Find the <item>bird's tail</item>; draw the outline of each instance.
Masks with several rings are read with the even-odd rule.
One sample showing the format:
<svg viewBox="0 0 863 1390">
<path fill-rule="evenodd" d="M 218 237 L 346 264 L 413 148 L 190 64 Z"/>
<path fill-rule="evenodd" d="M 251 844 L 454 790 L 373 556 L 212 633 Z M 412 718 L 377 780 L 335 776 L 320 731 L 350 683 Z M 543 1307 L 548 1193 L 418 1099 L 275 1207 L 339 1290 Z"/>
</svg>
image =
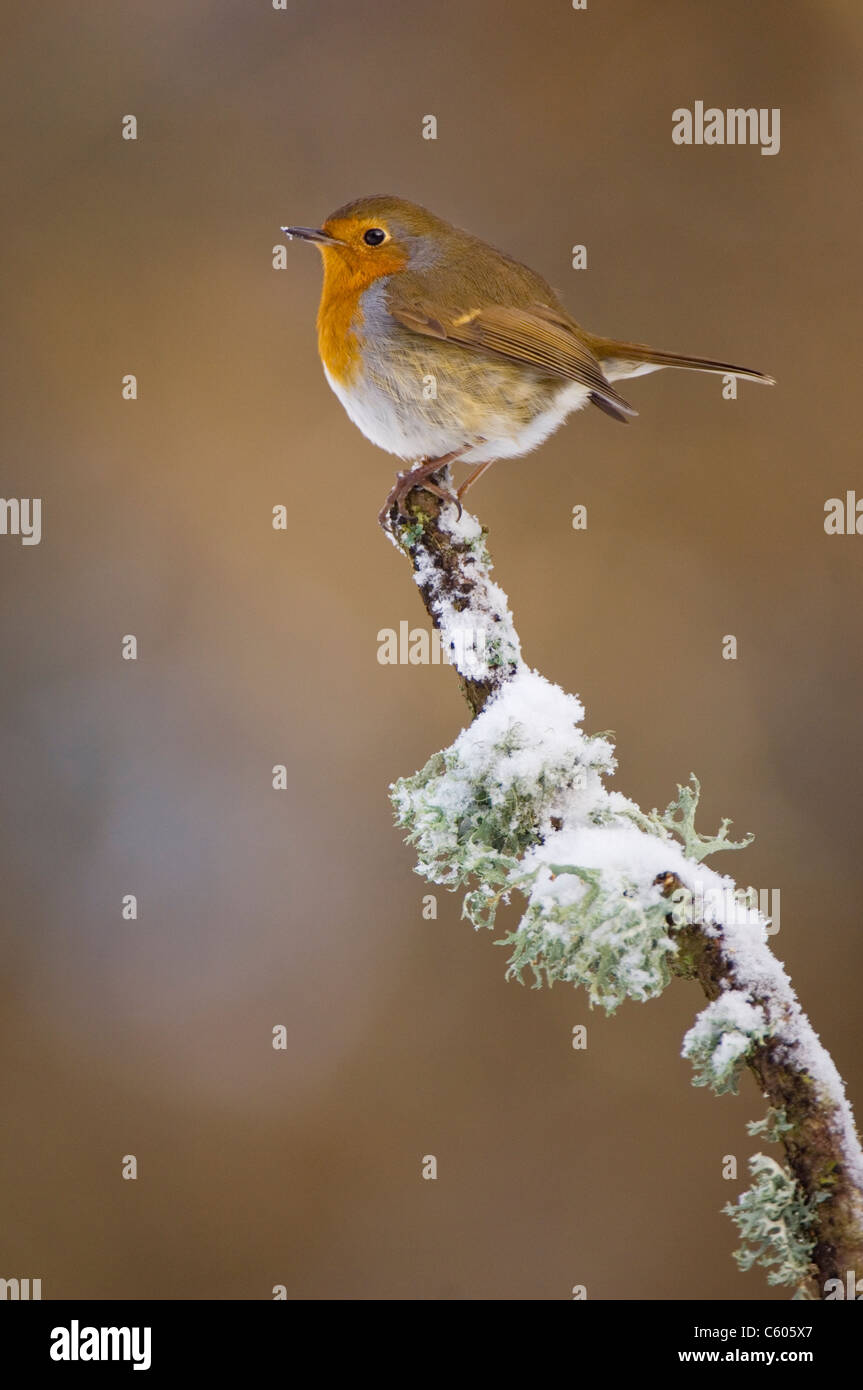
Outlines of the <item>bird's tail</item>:
<svg viewBox="0 0 863 1390">
<path fill-rule="evenodd" d="M 774 378 L 756 370 L 717 361 L 713 359 L 687 356 L 655 350 L 647 345 L 624 342 L 592 336 L 587 340 L 590 350 L 600 363 L 604 374 L 609 381 L 641 375 L 668 367 L 731 375 L 769 385 L 775 384 Z"/>
</svg>

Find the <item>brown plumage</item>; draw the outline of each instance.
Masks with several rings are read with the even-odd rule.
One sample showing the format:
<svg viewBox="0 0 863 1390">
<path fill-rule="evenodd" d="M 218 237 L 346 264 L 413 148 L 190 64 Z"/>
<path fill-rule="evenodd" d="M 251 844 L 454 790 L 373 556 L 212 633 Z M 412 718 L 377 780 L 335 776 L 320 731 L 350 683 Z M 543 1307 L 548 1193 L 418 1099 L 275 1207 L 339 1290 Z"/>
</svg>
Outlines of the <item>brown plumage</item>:
<svg viewBox="0 0 863 1390">
<path fill-rule="evenodd" d="M 319 349 L 328 379 L 356 425 L 375 443 L 406 460 L 423 460 L 422 477 L 428 477 L 443 457 L 485 466 L 496 458 L 519 456 L 538 446 L 573 411 L 590 403 L 623 423 L 638 413 L 616 388 L 613 382 L 668 367 L 719 373 L 767 384 L 773 379 L 760 372 L 709 358 L 671 353 L 590 333 L 567 313 L 551 286 L 529 267 L 417 205 L 392 196 L 376 196 L 349 203 L 330 216 L 321 229 L 285 228 L 286 232 L 317 243 L 324 260 L 324 284 L 318 318 Z"/>
</svg>

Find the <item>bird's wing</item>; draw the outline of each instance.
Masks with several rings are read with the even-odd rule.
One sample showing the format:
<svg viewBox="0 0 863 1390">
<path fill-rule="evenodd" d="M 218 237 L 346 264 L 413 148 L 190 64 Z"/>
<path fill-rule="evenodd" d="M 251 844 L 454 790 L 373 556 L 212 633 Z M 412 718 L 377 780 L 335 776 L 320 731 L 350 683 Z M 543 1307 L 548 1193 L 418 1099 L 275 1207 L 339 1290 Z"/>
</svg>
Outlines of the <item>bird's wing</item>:
<svg viewBox="0 0 863 1390">
<path fill-rule="evenodd" d="M 449 341 L 478 352 L 495 354 L 544 373 L 579 383 L 589 389 L 592 402 L 615 418 L 624 422 L 638 412 L 622 398 L 606 378 L 599 363 L 573 324 L 547 306 L 539 304 L 527 308 L 492 305 L 462 313 L 444 310 L 424 302 L 398 302 L 390 302 L 389 311 L 401 325 L 419 334 Z"/>
</svg>

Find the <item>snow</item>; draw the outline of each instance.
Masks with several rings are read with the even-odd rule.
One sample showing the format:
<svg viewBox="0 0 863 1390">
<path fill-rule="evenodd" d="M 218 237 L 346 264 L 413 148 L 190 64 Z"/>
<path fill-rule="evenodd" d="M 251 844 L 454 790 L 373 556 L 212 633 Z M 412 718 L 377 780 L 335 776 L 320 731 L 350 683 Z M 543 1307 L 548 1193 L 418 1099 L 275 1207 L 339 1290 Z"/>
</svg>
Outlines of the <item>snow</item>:
<svg viewBox="0 0 863 1390">
<path fill-rule="evenodd" d="M 523 666 L 518 672 L 486 706 L 482 713 L 463 731 L 455 745 L 467 776 L 483 775 L 492 757 L 497 760 L 500 785 L 505 788 L 517 781 L 535 784 L 546 769 L 582 762 L 589 742 L 579 726 L 585 712 L 579 700 Z M 514 741 L 512 752 L 503 755 L 498 750 L 507 740 Z M 612 766 L 610 745 L 606 744 L 608 768 Z"/>
<path fill-rule="evenodd" d="M 530 928 L 558 950 L 584 941 L 585 921 L 599 953 L 609 938 L 623 994 L 639 996 L 639 984 L 656 979 L 656 951 L 663 945 L 655 930 L 640 961 L 637 924 L 639 911 L 654 923 L 664 902 L 656 879 L 672 874 L 692 893 L 696 908 L 693 925 L 717 942 L 727 965 L 722 995 L 703 1010 L 684 1041 L 684 1052 L 708 1047 L 707 1072 L 720 1076 L 730 1071 L 756 1039 L 768 1035 L 775 1057 L 812 1078 L 826 1107 L 827 1121 L 839 1139 L 850 1176 L 863 1191 L 863 1158 L 838 1070 L 800 1007 L 785 970 L 769 949 L 766 918 L 755 908 L 741 910 L 734 881 L 688 856 L 682 843 L 619 792 L 607 789 L 603 780 L 616 770 L 613 745 L 583 732 L 583 703 L 525 666 L 505 594 L 492 580 L 479 523 L 453 506 L 443 508 L 440 524 L 455 543 L 470 548 L 461 561 L 462 577 L 471 580 L 456 607 L 431 551 L 419 548 L 415 554 L 416 578 L 440 628 L 444 645 L 455 645 L 456 635 L 468 628 L 485 633 L 486 651 L 495 650 L 514 671 L 444 755 L 440 775 L 428 776 L 419 791 L 402 782 L 393 795 L 401 816 L 407 806 L 419 827 L 412 837 L 420 847 L 420 871 L 438 874 L 434 882 L 464 882 L 473 862 L 489 863 L 496 851 L 472 820 L 467 847 L 460 838 L 460 819 L 478 803 L 507 808 L 514 800 L 530 839 L 514 872 L 511 858 L 500 856 L 500 883 L 510 884 L 528 897 Z M 469 677 L 477 672 L 464 663 L 459 668 Z"/>
<path fill-rule="evenodd" d="M 469 544 L 482 540 L 482 528 L 478 520 L 468 512 L 463 510 L 460 518 L 456 506 L 449 504 L 442 509 L 440 521 L 441 529 L 447 532 L 454 542 L 460 542 L 464 544 Z"/>
<path fill-rule="evenodd" d="M 707 1005 L 698 1016 L 695 1023 L 684 1037 L 681 1056 L 691 1057 L 703 1049 L 711 1049 L 710 1067 L 714 1073 L 721 1074 L 730 1068 L 735 1061 L 746 1053 L 754 1040 L 761 1040 L 768 1030 L 768 1020 L 763 1008 L 753 1003 L 743 992 L 731 989 Z"/>
<path fill-rule="evenodd" d="M 467 548 L 461 563 L 462 576 L 472 582 L 462 587 L 467 591 L 453 596 L 451 583 L 439 567 L 434 552 L 419 546 L 414 554 L 415 582 L 427 595 L 427 604 L 440 630 L 443 647 L 451 652 L 453 663 L 464 676 L 474 679 L 486 673 L 478 670 L 474 654 L 477 650 L 484 654 L 491 665 L 514 665 L 518 670 L 522 665 L 520 644 L 504 591 L 490 578 L 491 564 L 484 547 L 482 529 L 476 519 L 466 512 L 458 519 L 456 506 L 448 505 L 442 509 L 438 526 L 456 544 Z"/>
</svg>

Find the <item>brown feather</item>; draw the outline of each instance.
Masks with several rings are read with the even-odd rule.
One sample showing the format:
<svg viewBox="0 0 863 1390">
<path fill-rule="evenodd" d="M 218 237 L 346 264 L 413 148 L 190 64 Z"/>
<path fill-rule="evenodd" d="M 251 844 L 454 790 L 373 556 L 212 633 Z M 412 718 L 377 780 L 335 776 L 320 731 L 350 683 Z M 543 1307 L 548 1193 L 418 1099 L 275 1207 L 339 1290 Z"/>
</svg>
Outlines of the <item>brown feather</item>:
<svg viewBox="0 0 863 1390">
<path fill-rule="evenodd" d="M 766 384 L 775 384 L 774 378 L 756 370 L 701 357 L 694 357 L 657 350 L 645 345 L 604 338 L 585 332 L 585 339 L 595 357 L 607 371 L 624 376 L 630 371 L 637 371 L 638 367 L 647 364 L 658 366 L 694 370 L 732 375 Z"/>
<path fill-rule="evenodd" d="M 404 326 L 418 333 L 448 340 L 469 349 L 501 356 L 516 364 L 531 367 L 538 372 L 576 382 L 588 388 L 591 400 L 614 418 L 623 421 L 637 413 L 607 380 L 598 361 L 572 323 L 564 315 L 547 305 L 535 304 L 527 308 L 496 304 L 463 312 L 446 311 L 426 303 L 401 304 L 391 298 L 389 308 L 394 318 Z"/>
</svg>

